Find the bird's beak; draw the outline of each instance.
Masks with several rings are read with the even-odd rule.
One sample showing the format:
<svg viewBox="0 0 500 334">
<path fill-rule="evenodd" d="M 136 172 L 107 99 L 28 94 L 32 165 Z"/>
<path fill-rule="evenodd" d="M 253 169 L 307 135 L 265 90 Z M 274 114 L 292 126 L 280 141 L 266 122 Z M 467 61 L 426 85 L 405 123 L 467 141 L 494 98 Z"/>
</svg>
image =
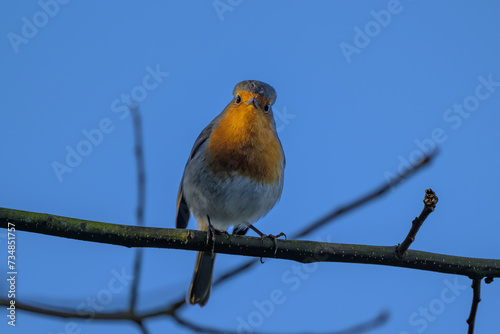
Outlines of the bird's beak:
<svg viewBox="0 0 500 334">
<path fill-rule="evenodd" d="M 246 103 L 247 105 L 251 105 L 249 104 L 253 103 L 254 107 L 259 109 L 260 107 L 256 99 L 257 98 L 253 98 L 247 102 Z"/>
</svg>

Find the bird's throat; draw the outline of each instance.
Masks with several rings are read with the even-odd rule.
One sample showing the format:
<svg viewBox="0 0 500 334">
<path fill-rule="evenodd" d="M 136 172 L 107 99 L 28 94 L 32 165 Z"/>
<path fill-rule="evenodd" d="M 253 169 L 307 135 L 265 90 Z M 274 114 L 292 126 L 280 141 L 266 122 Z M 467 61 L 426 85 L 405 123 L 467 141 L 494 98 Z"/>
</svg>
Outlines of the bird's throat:
<svg viewBox="0 0 500 334">
<path fill-rule="evenodd" d="M 248 108 L 228 110 L 214 129 L 208 143 L 206 160 L 210 165 L 214 173 L 228 173 L 235 172 L 259 182 L 266 183 L 277 183 L 281 177 L 282 151 L 281 146 L 274 134 L 271 115 L 267 115 L 258 110 Z"/>
</svg>

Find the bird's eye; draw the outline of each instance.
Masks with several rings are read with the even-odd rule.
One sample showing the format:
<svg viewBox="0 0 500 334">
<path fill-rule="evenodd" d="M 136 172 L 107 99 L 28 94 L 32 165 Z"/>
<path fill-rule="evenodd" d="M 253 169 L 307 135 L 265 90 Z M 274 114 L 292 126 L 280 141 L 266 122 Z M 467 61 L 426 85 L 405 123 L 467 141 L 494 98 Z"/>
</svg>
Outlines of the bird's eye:
<svg viewBox="0 0 500 334">
<path fill-rule="evenodd" d="M 264 111 L 266 112 L 270 111 L 271 106 L 269 105 L 271 104 L 267 104 L 266 106 L 265 104 Z"/>
<path fill-rule="evenodd" d="M 239 104 L 241 102 L 241 98 L 238 94 L 236 97 L 235 103 L 236 101 L 236 104 Z"/>
</svg>

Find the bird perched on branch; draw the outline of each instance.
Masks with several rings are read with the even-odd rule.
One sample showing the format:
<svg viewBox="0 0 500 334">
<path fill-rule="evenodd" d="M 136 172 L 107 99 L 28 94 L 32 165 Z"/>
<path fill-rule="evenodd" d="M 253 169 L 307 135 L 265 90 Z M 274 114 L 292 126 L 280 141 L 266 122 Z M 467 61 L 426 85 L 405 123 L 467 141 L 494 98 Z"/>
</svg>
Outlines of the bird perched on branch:
<svg viewBox="0 0 500 334">
<path fill-rule="evenodd" d="M 185 167 L 178 194 L 176 228 L 186 228 L 191 214 L 195 217 L 198 226 L 201 230 L 212 231 L 226 231 L 233 225 L 233 234 L 245 234 L 249 227 L 264 236 L 251 225 L 269 212 L 279 199 L 283 190 L 285 159 L 284 152 L 276 130 L 272 107 L 276 99 L 276 92 L 271 86 L 263 82 L 248 79 L 237 84 L 233 92 L 234 97 L 226 107 L 201 133 L 195 142 Z M 186 297 L 188 303 L 203 306 L 207 303 L 210 294 L 215 254 L 208 252 L 198 252 L 193 278 Z"/>
</svg>

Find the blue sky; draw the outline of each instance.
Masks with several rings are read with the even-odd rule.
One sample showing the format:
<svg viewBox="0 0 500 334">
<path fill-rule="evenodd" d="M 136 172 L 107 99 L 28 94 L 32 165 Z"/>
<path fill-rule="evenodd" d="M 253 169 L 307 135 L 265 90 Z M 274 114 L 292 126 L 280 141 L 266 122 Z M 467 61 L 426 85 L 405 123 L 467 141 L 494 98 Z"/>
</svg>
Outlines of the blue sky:
<svg viewBox="0 0 500 334">
<path fill-rule="evenodd" d="M 0 126 L 0 150 L 4 159 L 0 167 L 0 206 L 99 221 L 134 224 L 136 189 L 131 118 L 124 109 L 128 95 L 139 101 L 143 117 L 147 187 L 146 225 L 158 227 L 174 227 L 176 194 L 184 165 L 197 134 L 230 102 L 233 86 L 241 80 L 258 79 L 274 86 L 278 94 L 274 112 L 287 159 L 284 193 L 279 204 L 256 225 L 263 232 L 292 234 L 302 226 L 383 183 L 406 164 L 438 145 L 442 152 L 432 164 L 387 195 L 307 237 L 311 240 L 378 245 L 395 245 L 405 238 L 413 218 L 420 213 L 425 189 L 431 187 L 439 197 L 438 207 L 425 223 L 411 248 L 420 250 L 471 257 L 500 258 L 498 205 L 499 199 L 500 48 L 498 40 L 500 5 L 492 1 L 361 1 L 351 2 L 261 1 L 137 2 L 127 1 L 95 2 L 42 0 L 6 3 L 0 14 L 1 51 L 0 78 L 3 105 Z M 198 323 L 236 330 L 240 319 L 247 320 L 258 311 L 257 306 L 279 289 L 286 298 L 253 329 L 267 332 L 318 331 L 342 329 L 371 318 L 384 309 L 391 313 L 388 324 L 372 333 L 465 333 L 472 294 L 468 278 L 406 269 L 350 264 L 324 263 L 309 267 L 296 286 L 286 280 L 297 263 L 270 259 L 266 263 L 214 290 L 207 306 L 185 308 L 181 315 Z M 18 232 L 18 301 L 60 304 L 74 310 L 97 299 L 96 309 L 112 312 L 128 304 L 128 276 L 131 272 L 133 249 Z M 143 309 L 164 305 L 184 294 L 191 278 L 196 253 L 163 249 L 147 249 L 138 306 Z M 16 333 L 139 333 L 137 328 L 124 322 L 75 321 L 18 312 Z M 497 325 L 499 284 L 484 285 L 476 323 L 477 333 L 491 332 Z M 164 316 L 145 323 L 151 333 L 189 333 Z M 216 262 L 215 276 L 247 258 L 219 255 Z M 2 331 L 15 332 L 7 323 L 3 310 Z M 0 246 L 6 254 L 6 237 L 1 237 Z"/>
</svg>

